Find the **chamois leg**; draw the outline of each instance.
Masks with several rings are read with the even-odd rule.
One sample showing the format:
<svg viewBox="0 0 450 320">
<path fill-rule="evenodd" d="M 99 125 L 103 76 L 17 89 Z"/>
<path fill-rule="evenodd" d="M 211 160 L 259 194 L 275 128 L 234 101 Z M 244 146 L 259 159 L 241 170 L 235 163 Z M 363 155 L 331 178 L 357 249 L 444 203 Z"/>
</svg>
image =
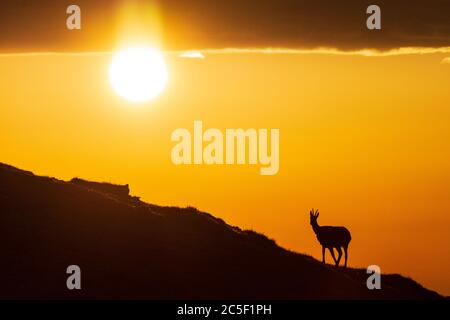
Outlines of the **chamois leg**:
<svg viewBox="0 0 450 320">
<path fill-rule="evenodd" d="M 348 245 L 347 245 L 343 247 L 344 249 L 345 258 L 344 267 L 347 267 L 348 251 Z"/>
<path fill-rule="evenodd" d="M 326 247 L 322 246 L 322 262 L 325 263 L 326 263 L 325 260 L 325 248 Z"/>
<path fill-rule="evenodd" d="M 340 261 L 342 257 L 342 251 L 341 247 L 338 247 L 336 248 L 338 252 L 338 256 L 337 260 L 336 265 L 339 266 Z"/>
<path fill-rule="evenodd" d="M 337 263 L 336 257 L 335 256 L 334 251 L 332 247 L 328 248 L 335 263 Z"/>
</svg>

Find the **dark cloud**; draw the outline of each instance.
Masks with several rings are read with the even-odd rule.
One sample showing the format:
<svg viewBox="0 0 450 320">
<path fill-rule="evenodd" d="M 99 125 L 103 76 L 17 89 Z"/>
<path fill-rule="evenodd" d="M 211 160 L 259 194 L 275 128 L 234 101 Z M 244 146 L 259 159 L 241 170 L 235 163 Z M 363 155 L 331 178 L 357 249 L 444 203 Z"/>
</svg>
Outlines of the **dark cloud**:
<svg viewBox="0 0 450 320">
<path fill-rule="evenodd" d="M 119 30 L 117 19 L 123 4 L 133 2 L 139 5 L 156 1 L 162 20 L 162 35 L 165 49 L 174 50 L 233 47 L 238 48 L 272 47 L 301 48 L 331 47 L 347 50 L 361 49 L 365 48 L 386 49 L 415 46 L 428 47 L 450 46 L 450 0 L 384 0 L 380 1 L 352 0 L 341 1 L 331 0 L 191 0 L 163 0 L 155 1 L 133 0 L 76 0 L 66 1 L 44 0 L 1 0 L 0 5 L 0 51 L 6 52 L 25 51 L 100 51 L 113 49 L 116 43 Z M 65 29 L 66 7 L 70 4 L 78 4 L 82 10 L 82 20 L 83 26 L 81 31 L 69 31 Z M 371 4 L 380 5 L 382 12 L 382 31 L 369 31 L 366 27 L 366 7 Z"/>
</svg>

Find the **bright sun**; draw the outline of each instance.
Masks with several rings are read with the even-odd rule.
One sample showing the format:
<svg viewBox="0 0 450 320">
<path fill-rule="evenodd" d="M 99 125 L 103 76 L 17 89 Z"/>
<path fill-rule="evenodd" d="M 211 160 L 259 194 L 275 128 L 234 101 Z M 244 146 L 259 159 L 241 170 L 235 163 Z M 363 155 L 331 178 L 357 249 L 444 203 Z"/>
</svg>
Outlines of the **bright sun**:
<svg viewBox="0 0 450 320">
<path fill-rule="evenodd" d="M 118 95 L 130 101 L 137 102 L 142 102 L 150 100 L 158 96 L 166 86 L 168 79 L 168 75 L 165 62 L 161 53 L 154 49 L 149 47 L 135 47 L 122 50 L 115 54 L 110 67 L 109 74 L 110 83 Z"/>
</svg>

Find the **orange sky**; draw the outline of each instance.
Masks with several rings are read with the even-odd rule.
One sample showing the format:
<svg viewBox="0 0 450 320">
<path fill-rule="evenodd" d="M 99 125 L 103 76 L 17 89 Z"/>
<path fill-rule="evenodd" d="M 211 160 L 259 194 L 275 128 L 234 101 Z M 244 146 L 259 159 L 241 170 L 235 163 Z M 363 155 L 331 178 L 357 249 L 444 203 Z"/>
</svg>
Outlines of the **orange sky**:
<svg viewBox="0 0 450 320">
<path fill-rule="evenodd" d="M 183 206 L 191 205 L 225 219 L 228 223 L 262 232 L 288 248 L 320 258 L 320 247 L 309 225 L 308 211 L 313 206 L 321 211 L 319 224 L 346 225 L 352 233 L 349 255 L 349 266 L 362 267 L 377 263 L 383 272 L 394 272 L 413 277 L 424 285 L 445 294 L 450 295 L 450 195 L 450 89 L 450 65 L 440 63 L 446 54 L 405 55 L 382 57 L 365 57 L 357 55 L 228 53 L 207 55 L 205 59 L 182 59 L 173 54 L 166 55 L 169 72 L 169 86 L 155 101 L 137 105 L 122 100 L 111 89 L 107 77 L 111 54 L 0 56 L 0 146 L 0 161 L 42 174 L 67 179 L 77 176 L 89 179 L 131 184 L 132 193 L 155 204 Z M 171 161 L 171 132 L 178 127 L 192 129 L 193 120 L 202 120 L 205 128 L 280 128 L 280 172 L 274 176 L 260 176 L 258 166 L 174 166 Z"/>
</svg>

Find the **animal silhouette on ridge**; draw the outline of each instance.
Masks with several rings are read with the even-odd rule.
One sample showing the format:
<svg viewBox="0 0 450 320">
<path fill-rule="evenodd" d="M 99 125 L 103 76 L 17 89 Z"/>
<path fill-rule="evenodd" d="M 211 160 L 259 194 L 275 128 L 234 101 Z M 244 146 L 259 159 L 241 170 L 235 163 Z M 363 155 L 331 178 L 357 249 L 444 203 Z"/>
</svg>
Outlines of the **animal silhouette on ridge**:
<svg viewBox="0 0 450 320">
<path fill-rule="evenodd" d="M 333 259 L 338 267 L 342 256 L 342 247 L 345 254 L 345 258 L 344 267 L 347 267 L 348 253 L 348 246 L 351 240 L 351 235 L 348 229 L 344 227 L 338 226 L 320 226 L 317 222 L 319 215 L 319 211 L 312 209 L 310 212 L 310 223 L 317 238 L 322 247 L 322 260 L 325 264 L 325 249 L 329 250 Z M 335 248 L 338 253 L 338 258 L 336 259 L 333 249 Z"/>
</svg>

